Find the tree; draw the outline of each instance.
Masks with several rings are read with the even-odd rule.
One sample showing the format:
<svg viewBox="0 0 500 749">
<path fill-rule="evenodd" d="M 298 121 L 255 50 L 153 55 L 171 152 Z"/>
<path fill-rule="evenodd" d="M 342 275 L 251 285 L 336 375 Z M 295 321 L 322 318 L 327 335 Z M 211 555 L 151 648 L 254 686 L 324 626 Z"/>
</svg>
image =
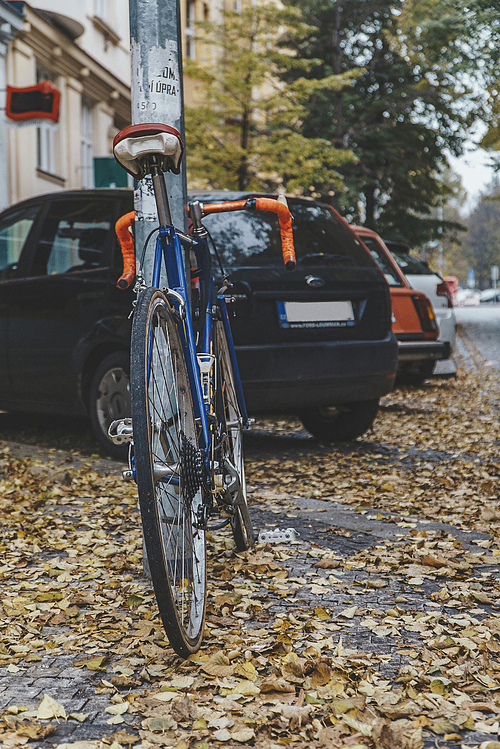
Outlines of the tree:
<svg viewBox="0 0 500 749">
<path fill-rule="evenodd" d="M 442 233 L 439 239 L 429 242 L 421 251 L 421 256 L 425 248 L 425 259 L 433 269 L 437 270 L 444 275 L 451 275 L 459 277 L 465 283 L 470 262 L 465 253 L 463 244 L 465 240 L 467 231 L 467 219 L 463 217 L 461 212 L 466 201 L 467 195 L 459 175 L 448 169 L 444 174 L 444 180 L 450 194 L 448 198 L 436 211 L 436 218 L 442 217 L 443 223 L 451 229 Z"/>
<path fill-rule="evenodd" d="M 345 86 L 360 73 L 356 68 L 344 74 L 307 78 L 299 74 L 286 84 L 279 79 L 291 63 L 290 52 L 277 47 L 277 39 L 292 28 L 304 30 L 299 13 L 292 10 L 279 11 L 274 4 L 245 7 L 242 13 L 223 11 L 221 23 L 205 22 L 198 24 L 198 39 L 206 48 L 213 49 L 216 63 L 208 67 L 188 60 L 185 71 L 204 86 L 199 105 L 186 109 L 187 155 L 189 187 L 273 191 L 283 184 L 289 192 L 302 192 L 311 186 L 327 193 L 339 189 L 342 181 L 338 169 L 353 161 L 352 152 L 334 148 L 328 138 L 303 134 L 303 123 L 307 116 L 306 103 L 314 96 L 326 91 L 333 92 Z M 304 61 L 297 66 L 298 71 L 308 67 Z"/>
<path fill-rule="evenodd" d="M 462 243 L 462 253 L 469 266 L 475 269 L 476 283 L 481 289 L 489 286 L 492 265 L 500 265 L 500 188 L 494 181 L 487 191 L 481 197 L 478 203 L 468 218 L 468 232 Z"/>
<path fill-rule="evenodd" d="M 461 79 L 461 87 L 457 86 L 458 62 L 455 67 L 444 53 L 442 63 L 436 51 L 447 44 L 458 47 L 465 33 L 455 7 L 453 19 L 436 25 L 412 25 L 410 9 L 418 10 L 425 21 L 425 6 L 432 19 L 438 18 L 445 1 L 437 0 L 432 11 L 428 0 L 364 0 L 359 3 L 340 0 L 285 0 L 292 7 L 300 7 L 309 26 L 304 34 L 286 39 L 300 61 L 305 60 L 310 64 L 306 75 L 322 79 L 336 69 L 344 73 L 361 66 L 365 69 L 342 93 L 342 108 L 330 91 L 313 92 L 308 105 L 309 113 L 304 122 L 303 132 L 306 136 L 333 139 L 341 133 L 344 146 L 352 150 L 357 160 L 339 167 L 345 182 L 345 192 L 338 199 L 338 206 L 344 214 L 388 235 L 399 236 L 416 245 L 439 236 L 443 225 L 433 214 L 442 197 L 449 193 L 441 175 L 446 167 L 446 151 L 459 155 L 468 129 L 477 111 L 474 107 L 474 93 L 464 74 Z M 284 74 L 288 82 L 295 73 L 292 68 Z M 462 59 L 463 67 L 470 69 L 469 61 Z M 451 1 L 445 6 L 451 13 Z"/>
</svg>

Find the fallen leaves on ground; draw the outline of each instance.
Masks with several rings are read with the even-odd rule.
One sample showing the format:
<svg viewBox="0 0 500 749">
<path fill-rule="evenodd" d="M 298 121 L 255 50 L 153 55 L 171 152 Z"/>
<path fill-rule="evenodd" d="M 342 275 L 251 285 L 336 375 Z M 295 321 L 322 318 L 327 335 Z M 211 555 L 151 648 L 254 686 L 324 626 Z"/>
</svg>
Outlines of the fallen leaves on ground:
<svg viewBox="0 0 500 749">
<path fill-rule="evenodd" d="M 74 666 L 85 670 L 97 694 L 108 698 L 101 717 L 111 732 L 95 741 L 58 743 L 76 749 L 175 747 L 179 749 L 244 746 L 373 749 L 421 749 L 426 742 L 496 749 L 500 710 L 500 610 L 497 565 L 500 560 L 500 516 L 497 512 L 498 384 L 493 376 L 464 371 L 457 381 L 436 382 L 418 390 L 400 390 L 387 398 L 373 433 L 351 449 L 307 447 L 300 458 L 248 460 L 248 478 L 255 500 L 272 512 L 293 512 L 302 497 L 330 500 L 356 508 L 360 515 L 391 522 L 401 531 L 346 553 L 335 545 L 353 535 L 339 526 L 317 536 L 317 543 L 295 542 L 283 546 L 261 545 L 237 555 L 227 534 L 209 538 L 209 592 L 203 649 L 184 662 L 173 653 L 158 618 L 152 591 L 142 577 L 142 546 L 135 488 L 87 466 L 76 468 L 60 454 L 44 461 L 11 457 L 8 446 L 0 447 L 0 492 L 1 550 L 0 665 L 12 678 L 45 659 L 73 655 Z M 3 711 L 0 738 L 6 749 L 50 737 L 62 722 L 85 723 L 87 717 L 48 692 L 37 704 L 10 705 Z M 433 527 L 434 518 L 465 531 L 488 531 L 490 537 L 458 537 L 452 528 Z M 428 522 L 413 528 L 416 517 Z"/>
</svg>

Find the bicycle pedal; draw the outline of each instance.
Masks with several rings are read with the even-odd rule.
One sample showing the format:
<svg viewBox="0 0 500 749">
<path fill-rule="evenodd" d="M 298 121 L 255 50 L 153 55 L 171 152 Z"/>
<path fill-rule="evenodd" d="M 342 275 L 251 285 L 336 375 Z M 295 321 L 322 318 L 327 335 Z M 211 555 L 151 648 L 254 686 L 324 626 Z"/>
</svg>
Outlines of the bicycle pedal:
<svg viewBox="0 0 500 749">
<path fill-rule="evenodd" d="M 300 537 L 298 532 L 293 528 L 282 530 L 280 528 L 270 531 L 260 531 L 258 537 L 258 543 L 280 543 L 294 541 L 298 541 Z"/>
<path fill-rule="evenodd" d="M 117 445 L 130 444 L 133 440 L 132 418 L 126 418 L 125 419 L 115 420 L 111 423 L 108 429 L 108 436 L 113 443 Z"/>
</svg>

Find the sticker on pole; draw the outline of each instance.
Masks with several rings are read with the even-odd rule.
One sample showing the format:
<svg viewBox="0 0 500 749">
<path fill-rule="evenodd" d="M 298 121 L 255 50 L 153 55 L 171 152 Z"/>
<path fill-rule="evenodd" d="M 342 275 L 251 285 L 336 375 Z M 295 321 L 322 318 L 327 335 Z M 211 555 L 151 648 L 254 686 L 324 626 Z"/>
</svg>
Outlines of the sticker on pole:
<svg viewBox="0 0 500 749">
<path fill-rule="evenodd" d="M 141 59 L 141 48 L 138 42 L 133 42 L 131 46 L 132 81 L 132 99 L 134 108 L 133 119 L 135 123 L 156 121 L 173 124 L 181 118 L 181 105 L 182 101 L 181 80 L 179 70 L 179 57 L 177 43 L 172 40 L 166 40 L 167 47 L 159 47 L 153 46 L 147 50 L 147 60 Z"/>
</svg>

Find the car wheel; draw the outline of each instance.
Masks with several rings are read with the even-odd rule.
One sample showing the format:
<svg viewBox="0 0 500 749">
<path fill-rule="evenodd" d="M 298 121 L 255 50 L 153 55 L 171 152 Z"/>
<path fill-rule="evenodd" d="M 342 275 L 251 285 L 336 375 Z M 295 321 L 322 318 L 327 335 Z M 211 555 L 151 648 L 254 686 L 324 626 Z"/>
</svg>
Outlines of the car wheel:
<svg viewBox="0 0 500 749">
<path fill-rule="evenodd" d="M 337 405 L 329 407 L 312 407 L 307 411 L 301 412 L 299 416 L 305 428 L 315 437 L 320 440 L 332 442 L 351 440 L 363 434 L 372 424 L 378 412 L 378 400 L 370 400 Z"/>
<path fill-rule="evenodd" d="M 91 384 L 89 404 L 90 417 L 94 433 L 99 443 L 108 454 L 119 460 L 126 460 L 128 453 L 128 445 L 114 445 L 108 435 L 108 428 L 113 420 L 131 417 L 130 382 L 130 361 L 128 353 L 123 351 L 117 351 L 110 354 L 100 363 L 95 372 Z"/>
</svg>

